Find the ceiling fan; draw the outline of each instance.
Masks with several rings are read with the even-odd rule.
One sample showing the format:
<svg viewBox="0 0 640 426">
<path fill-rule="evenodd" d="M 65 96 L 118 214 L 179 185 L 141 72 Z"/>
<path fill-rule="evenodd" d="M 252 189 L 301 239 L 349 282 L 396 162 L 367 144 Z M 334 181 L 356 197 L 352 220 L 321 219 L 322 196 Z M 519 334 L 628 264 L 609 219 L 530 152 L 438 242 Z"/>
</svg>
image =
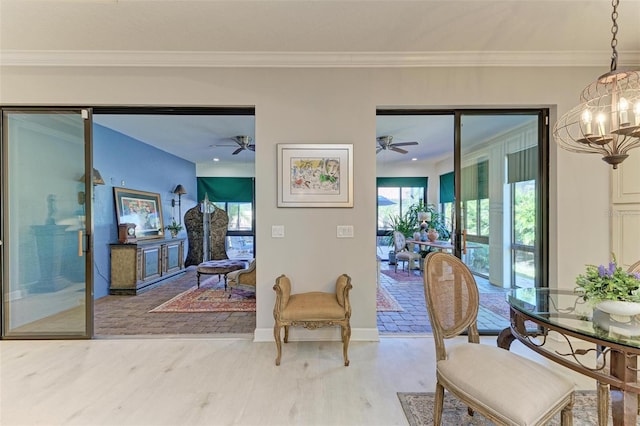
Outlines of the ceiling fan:
<svg viewBox="0 0 640 426">
<path fill-rule="evenodd" d="M 397 152 L 403 154 L 407 154 L 409 151 L 397 147 L 401 146 L 418 145 L 418 142 L 414 141 L 409 142 L 405 142 L 393 143 L 393 136 L 381 136 L 376 138 L 379 146 L 377 148 L 376 154 L 384 150 L 389 150 Z"/>
<path fill-rule="evenodd" d="M 236 136 L 231 138 L 239 147 L 231 155 L 238 155 L 241 151 L 246 150 L 255 151 L 255 144 L 251 144 L 252 140 L 251 136 Z M 215 145 L 221 147 L 234 147 L 237 145 Z"/>
</svg>

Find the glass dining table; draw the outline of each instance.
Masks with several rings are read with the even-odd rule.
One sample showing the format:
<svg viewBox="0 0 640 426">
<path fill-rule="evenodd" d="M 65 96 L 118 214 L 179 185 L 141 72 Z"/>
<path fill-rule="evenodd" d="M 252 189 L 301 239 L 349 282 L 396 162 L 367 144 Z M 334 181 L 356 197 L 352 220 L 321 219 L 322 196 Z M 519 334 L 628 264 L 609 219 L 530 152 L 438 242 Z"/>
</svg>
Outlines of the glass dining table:
<svg viewBox="0 0 640 426">
<path fill-rule="evenodd" d="M 507 350 L 515 339 L 549 359 L 584 375 L 594 378 L 597 382 L 599 425 L 607 425 L 609 405 L 611 399 L 611 412 L 614 425 L 636 425 L 638 416 L 638 396 L 640 389 L 638 378 L 637 358 L 640 353 L 640 316 L 621 316 L 609 314 L 594 308 L 575 292 L 542 288 L 521 288 L 512 290 L 506 295 L 510 309 L 510 327 L 502 331 L 498 337 L 498 346 Z"/>
</svg>

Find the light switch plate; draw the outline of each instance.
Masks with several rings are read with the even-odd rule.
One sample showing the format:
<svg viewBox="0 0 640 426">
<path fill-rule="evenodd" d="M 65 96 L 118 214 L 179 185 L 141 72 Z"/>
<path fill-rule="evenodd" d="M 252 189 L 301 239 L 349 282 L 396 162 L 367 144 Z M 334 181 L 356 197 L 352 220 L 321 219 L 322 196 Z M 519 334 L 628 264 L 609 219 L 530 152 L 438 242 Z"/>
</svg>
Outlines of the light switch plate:
<svg viewBox="0 0 640 426">
<path fill-rule="evenodd" d="M 353 238 L 354 234 L 354 229 L 352 225 L 338 225 L 337 228 L 337 237 L 340 238 Z"/>
<path fill-rule="evenodd" d="M 285 234 L 285 232 L 284 225 L 272 225 L 272 238 L 284 238 Z"/>
</svg>

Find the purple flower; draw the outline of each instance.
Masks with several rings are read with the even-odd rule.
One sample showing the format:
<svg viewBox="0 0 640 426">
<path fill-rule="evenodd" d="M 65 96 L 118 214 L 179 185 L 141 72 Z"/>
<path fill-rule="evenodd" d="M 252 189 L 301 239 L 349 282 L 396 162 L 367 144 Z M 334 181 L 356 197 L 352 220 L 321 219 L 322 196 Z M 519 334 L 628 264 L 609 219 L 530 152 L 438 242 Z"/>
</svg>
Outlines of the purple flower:
<svg viewBox="0 0 640 426">
<path fill-rule="evenodd" d="M 636 279 L 640 280 L 640 272 L 635 272 L 632 274 Z"/>
<path fill-rule="evenodd" d="M 605 277 L 609 276 L 608 273 L 608 272 L 603 265 L 600 265 L 598 268 L 598 275 L 601 277 Z"/>
<path fill-rule="evenodd" d="M 607 276 L 613 276 L 617 268 L 617 266 L 615 262 L 610 262 L 609 265 L 609 275 Z"/>
</svg>

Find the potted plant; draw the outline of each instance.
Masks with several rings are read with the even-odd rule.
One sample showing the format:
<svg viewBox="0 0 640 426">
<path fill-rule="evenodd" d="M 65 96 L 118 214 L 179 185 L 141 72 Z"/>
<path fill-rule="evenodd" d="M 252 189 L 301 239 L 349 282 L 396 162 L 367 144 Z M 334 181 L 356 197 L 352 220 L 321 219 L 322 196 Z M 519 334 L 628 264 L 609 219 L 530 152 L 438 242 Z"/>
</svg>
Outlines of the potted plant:
<svg viewBox="0 0 640 426">
<path fill-rule="evenodd" d="M 183 226 L 175 221 L 175 219 L 173 219 L 171 224 L 167 226 L 165 226 L 165 229 L 169 231 L 173 239 L 174 238 L 175 238 L 179 232 L 183 229 Z"/>
<path fill-rule="evenodd" d="M 423 212 L 429 213 L 430 219 L 426 223 L 426 229 L 427 235 L 432 229 L 431 235 L 435 235 L 437 232 L 437 236 L 435 239 L 446 241 L 450 239 L 451 235 L 451 231 L 447 226 L 444 215 L 438 212 L 436 206 L 430 204 L 426 205 L 421 201 L 409 207 L 408 214 L 414 221 L 416 228 L 420 226 L 420 222 L 418 219 L 419 214 Z"/>
<path fill-rule="evenodd" d="M 599 310 L 612 314 L 629 316 L 640 314 L 640 274 L 628 272 L 622 269 L 617 263 L 615 255 L 611 255 L 613 260 L 607 265 L 587 265 L 585 273 L 578 276 L 576 280 L 576 292 L 582 295 L 583 299 L 595 306 Z"/>
</svg>

